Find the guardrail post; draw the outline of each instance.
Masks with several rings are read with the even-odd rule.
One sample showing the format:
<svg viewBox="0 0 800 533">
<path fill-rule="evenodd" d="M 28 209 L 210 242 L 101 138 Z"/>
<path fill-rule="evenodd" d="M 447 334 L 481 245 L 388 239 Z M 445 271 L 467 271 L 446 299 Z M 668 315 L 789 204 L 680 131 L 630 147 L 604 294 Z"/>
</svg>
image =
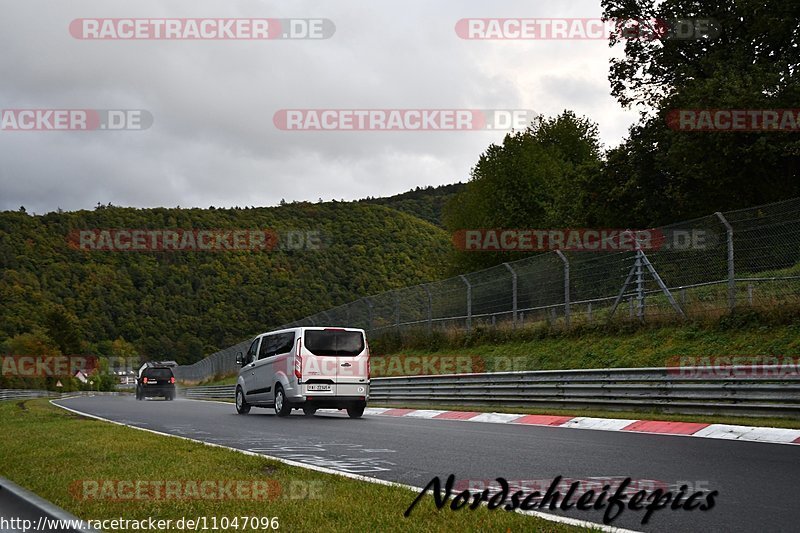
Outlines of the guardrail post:
<svg viewBox="0 0 800 533">
<path fill-rule="evenodd" d="M 511 274 L 512 278 L 512 328 L 516 330 L 517 322 L 518 296 L 518 282 L 517 273 L 509 263 L 502 263 L 508 269 Z"/>
<path fill-rule="evenodd" d="M 556 249 L 556 253 L 562 261 L 564 265 L 564 301 L 565 323 L 567 330 L 570 326 L 570 266 L 568 260 L 561 250 Z"/>
<path fill-rule="evenodd" d="M 733 238 L 733 228 L 721 212 L 714 213 L 726 228 L 727 242 L 727 255 L 728 277 L 728 306 L 730 311 L 734 311 L 736 298 L 734 257 Z"/>
<path fill-rule="evenodd" d="M 427 309 L 427 322 L 428 332 L 431 333 L 432 331 L 432 295 L 430 289 L 427 284 L 423 284 L 422 286 L 425 291 L 427 295 L 428 304 Z"/>
<path fill-rule="evenodd" d="M 461 275 L 459 276 L 465 284 L 467 289 L 467 295 L 466 302 L 467 306 L 466 317 L 466 326 L 467 332 L 471 332 L 472 318 L 472 288 L 470 283 L 465 275 Z"/>
</svg>

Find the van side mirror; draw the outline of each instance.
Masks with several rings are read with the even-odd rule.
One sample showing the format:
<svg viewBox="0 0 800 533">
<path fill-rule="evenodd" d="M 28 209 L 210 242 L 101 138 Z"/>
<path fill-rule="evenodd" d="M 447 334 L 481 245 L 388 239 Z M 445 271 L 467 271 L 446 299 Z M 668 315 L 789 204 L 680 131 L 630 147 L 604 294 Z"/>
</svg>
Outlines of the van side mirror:
<svg viewBox="0 0 800 533">
<path fill-rule="evenodd" d="M 242 352 L 238 352 L 236 356 L 236 364 L 239 364 L 237 365 L 242 366 L 243 362 L 243 356 Z"/>
</svg>

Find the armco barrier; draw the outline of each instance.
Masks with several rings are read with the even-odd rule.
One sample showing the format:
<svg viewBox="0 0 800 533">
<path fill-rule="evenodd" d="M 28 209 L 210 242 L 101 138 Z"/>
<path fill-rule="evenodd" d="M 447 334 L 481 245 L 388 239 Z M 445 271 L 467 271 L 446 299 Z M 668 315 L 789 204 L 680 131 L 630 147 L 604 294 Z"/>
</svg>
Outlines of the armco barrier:
<svg viewBox="0 0 800 533">
<path fill-rule="evenodd" d="M 178 394 L 189 399 L 219 399 L 234 400 L 234 385 L 222 385 L 220 386 L 206 386 L 182 388 L 178 388 Z"/>
<path fill-rule="evenodd" d="M 43 390 L 23 389 L 0 389 L 0 401 L 9 400 L 25 399 L 44 398 L 59 398 L 71 396 L 84 396 L 107 395 L 114 396 L 127 393 L 115 391 L 84 391 L 60 392 Z"/>
<path fill-rule="evenodd" d="M 51 391 L 41 390 L 13 389 L 0 389 L 0 401 L 19 399 L 30 399 L 44 397 L 58 397 L 59 393 Z"/>
<path fill-rule="evenodd" d="M 27 490 L 4 478 L 0 477 L 0 516 L 8 521 L 12 517 L 18 520 L 17 525 L 27 520 L 29 531 L 37 530 L 55 533 L 95 533 L 96 530 L 87 528 L 78 518 Z M 26 531 L 21 527 L 15 527 L 1 530 L 4 531 Z"/>
<path fill-rule="evenodd" d="M 535 371 L 452 375 L 372 378 L 370 390 L 370 403 L 425 407 L 446 405 L 467 406 L 526 407 L 621 410 L 642 410 L 689 414 L 722 414 L 752 416 L 800 417 L 800 375 L 780 375 L 781 367 L 763 366 L 754 371 L 752 367 L 733 367 L 751 375 L 737 377 L 708 375 L 704 368 L 660 368 Z M 183 389 L 186 397 L 198 399 L 233 398 L 234 385 Z"/>
</svg>

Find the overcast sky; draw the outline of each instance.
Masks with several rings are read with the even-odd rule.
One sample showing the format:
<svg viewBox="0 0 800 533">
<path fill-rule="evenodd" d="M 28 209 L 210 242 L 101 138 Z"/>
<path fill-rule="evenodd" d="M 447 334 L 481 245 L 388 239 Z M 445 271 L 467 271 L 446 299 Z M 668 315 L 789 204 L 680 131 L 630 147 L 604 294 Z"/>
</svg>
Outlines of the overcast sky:
<svg viewBox="0 0 800 533">
<path fill-rule="evenodd" d="M 0 210 L 26 208 L 30 212 L 92 208 L 99 202 L 135 207 L 273 205 L 282 200 L 352 199 L 395 194 L 415 187 L 466 181 L 471 168 L 489 144 L 502 142 L 503 131 L 423 132 L 305 132 L 276 130 L 271 119 L 277 110 L 302 108 L 529 109 L 551 116 L 566 108 L 598 121 L 603 142 L 609 148 L 620 141 L 636 118 L 635 112 L 623 110 L 609 95 L 608 61 L 612 53 L 605 41 L 471 41 L 458 38 L 454 26 L 459 19 L 470 17 L 600 17 L 599 0 L 559 2 L 444 0 L 369 1 L 365 0 L 290 1 L 140 0 L 133 2 L 85 1 L 0 0 L 0 109 L 144 109 L 154 116 L 154 125 L 146 131 L 44 132 L 0 131 Z M 94 41 L 73 39 L 68 30 L 73 18 L 105 18 L 226 17 L 329 18 L 337 25 L 333 38 L 325 40 L 237 41 Z"/>
</svg>

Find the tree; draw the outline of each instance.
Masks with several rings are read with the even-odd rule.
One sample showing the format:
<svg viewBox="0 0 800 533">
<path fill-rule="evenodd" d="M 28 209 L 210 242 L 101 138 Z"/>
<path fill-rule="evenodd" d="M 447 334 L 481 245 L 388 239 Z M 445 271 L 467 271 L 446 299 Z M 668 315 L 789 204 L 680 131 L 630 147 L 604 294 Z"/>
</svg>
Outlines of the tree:
<svg viewBox="0 0 800 533">
<path fill-rule="evenodd" d="M 660 39 L 624 39 L 624 56 L 611 61 L 610 77 L 612 93 L 622 105 L 641 108 L 642 117 L 623 144 L 609 153 L 602 182 L 617 194 L 607 198 L 607 216 L 617 213 L 647 224 L 661 223 L 788 198 L 800 194 L 800 139 L 783 132 L 703 132 L 675 131 L 666 125 L 670 111 L 684 109 L 766 109 L 795 108 L 800 100 L 800 34 L 796 30 L 800 12 L 800 3 L 771 0 L 713 0 L 700 2 L 689 0 L 603 0 L 605 17 L 627 20 L 649 20 L 704 19 L 713 21 L 710 31 L 700 32 L 687 39 L 679 39 L 669 31 Z M 611 39 L 611 46 L 623 44 L 617 35 Z"/>
<path fill-rule="evenodd" d="M 54 306 L 46 312 L 44 319 L 44 325 L 48 335 L 59 348 L 62 354 L 67 355 L 74 355 L 81 354 L 83 350 L 82 335 L 80 325 L 76 316 L 60 306 Z"/>
<path fill-rule="evenodd" d="M 594 123 L 568 110 L 560 115 L 549 119 L 540 118 L 524 131 L 508 134 L 501 145 L 491 145 L 480 157 L 464 190 L 455 196 L 446 206 L 444 219 L 447 229 L 453 232 L 464 229 L 497 228 L 543 228 L 579 224 L 584 219 L 583 206 L 587 200 L 582 197 L 584 184 L 599 167 L 601 155 L 597 127 Z M 453 271 L 457 272 L 494 265 L 511 259 L 508 254 L 485 252 L 456 252 Z"/>
</svg>

